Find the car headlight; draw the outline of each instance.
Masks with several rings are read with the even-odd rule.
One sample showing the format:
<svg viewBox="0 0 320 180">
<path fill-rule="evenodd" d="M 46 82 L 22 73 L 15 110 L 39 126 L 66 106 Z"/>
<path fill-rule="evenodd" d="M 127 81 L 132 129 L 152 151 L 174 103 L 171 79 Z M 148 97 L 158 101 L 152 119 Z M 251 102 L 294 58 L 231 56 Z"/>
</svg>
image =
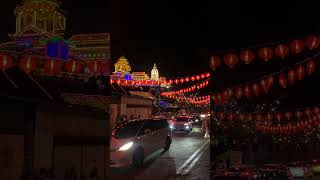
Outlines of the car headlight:
<svg viewBox="0 0 320 180">
<path fill-rule="evenodd" d="M 186 126 L 186 129 L 189 129 L 189 126 Z"/>
<path fill-rule="evenodd" d="M 175 127 L 172 125 L 169 126 L 171 130 L 172 129 Z"/>
<path fill-rule="evenodd" d="M 183 124 L 186 126 L 187 126 L 190 124 L 188 123 Z"/>
<path fill-rule="evenodd" d="M 207 115 L 201 114 L 200 117 L 205 118 L 206 116 Z"/>
<path fill-rule="evenodd" d="M 125 151 L 129 149 L 133 146 L 134 143 L 132 142 L 130 142 L 125 144 L 119 148 L 119 151 Z"/>
</svg>

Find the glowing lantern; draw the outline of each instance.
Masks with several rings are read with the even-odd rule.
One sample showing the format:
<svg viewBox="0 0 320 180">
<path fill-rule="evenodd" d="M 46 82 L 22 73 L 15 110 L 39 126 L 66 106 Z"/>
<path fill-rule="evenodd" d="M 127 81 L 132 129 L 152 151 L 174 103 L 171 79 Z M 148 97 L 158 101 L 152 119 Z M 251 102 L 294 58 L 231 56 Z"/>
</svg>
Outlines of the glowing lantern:
<svg viewBox="0 0 320 180">
<path fill-rule="evenodd" d="M 208 73 L 207 72 L 206 77 L 210 77 L 210 73 Z"/>
<path fill-rule="evenodd" d="M 233 96 L 233 92 L 232 89 L 228 88 L 230 89 L 227 89 L 227 91 L 228 99 L 232 97 Z"/>
<path fill-rule="evenodd" d="M 296 74 L 297 72 L 297 78 L 298 80 L 302 80 L 304 76 L 304 67 L 301 65 L 298 66 L 296 72 L 297 70 Z"/>
<path fill-rule="evenodd" d="M 73 73 L 79 73 L 81 70 L 81 64 L 78 62 L 74 60 L 69 60 L 68 62 L 67 60 L 65 67 L 68 72 Z"/>
<path fill-rule="evenodd" d="M 236 98 L 238 99 L 242 98 L 243 94 L 243 91 L 241 87 L 240 87 L 236 89 Z"/>
<path fill-rule="evenodd" d="M 296 75 L 294 70 L 289 70 L 288 75 L 288 81 L 290 85 L 293 85 L 294 84 Z"/>
<path fill-rule="evenodd" d="M 46 61 L 45 66 L 45 70 L 48 75 L 52 75 L 59 74 L 61 71 L 61 65 L 59 60 L 50 59 Z"/>
<path fill-rule="evenodd" d="M 306 116 L 310 117 L 312 113 L 310 109 L 306 109 L 304 112 Z"/>
<path fill-rule="evenodd" d="M 184 83 L 184 79 L 182 77 L 180 80 L 181 83 Z"/>
<path fill-rule="evenodd" d="M 301 116 L 302 116 L 302 112 L 298 111 L 297 112 L 296 110 L 295 115 L 298 120 L 300 120 Z"/>
<path fill-rule="evenodd" d="M 184 79 L 186 80 L 184 81 L 189 82 L 189 78 L 188 77 Z"/>
<path fill-rule="evenodd" d="M 191 78 L 192 81 L 195 81 L 195 77 L 193 75 Z"/>
<path fill-rule="evenodd" d="M 178 84 L 179 82 L 179 80 L 177 79 L 173 81 L 176 83 L 174 84 Z"/>
<path fill-rule="evenodd" d="M 291 42 L 290 46 L 291 52 L 296 54 L 301 52 L 304 48 L 304 42 L 301 40 L 295 40 Z"/>
<path fill-rule="evenodd" d="M 282 74 L 279 75 L 279 84 L 282 88 L 286 88 L 287 86 L 287 82 L 286 75 L 282 73 Z"/>
<path fill-rule="evenodd" d="M 258 84 L 254 84 L 252 88 L 255 96 L 259 96 L 260 90 L 260 88 Z"/>
<path fill-rule="evenodd" d="M 307 62 L 307 73 L 308 75 L 312 75 L 314 73 L 315 69 L 316 66 L 314 61 L 312 60 L 311 60 Z"/>
<path fill-rule="evenodd" d="M 232 69 L 238 62 L 238 58 L 237 55 L 230 53 L 228 55 L 227 53 L 224 57 L 224 62 L 228 67 Z"/>
<path fill-rule="evenodd" d="M 262 118 L 261 114 L 256 114 L 255 119 L 257 121 L 261 121 L 262 119 Z"/>
<path fill-rule="evenodd" d="M 318 113 L 319 115 L 319 108 L 318 107 L 314 107 L 313 109 L 313 113 L 317 115 Z"/>
<path fill-rule="evenodd" d="M 34 60 L 32 56 L 28 56 L 24 58 L 20 61 L 21 62 L 19 64 L 20 68 L 24 70 L 26 73 L 30 73 L 32 71 L 36 70 L 36 63 L 35 58 Z"/>
<path fill-rule="evenodd" d="M 201 74 L 201 78 L 204 79 L 205 78 L 205 74 Z"/>
<path fill-rule="evenodd" d="M 319 47 L 319 42 L 317 37 L 313 35 L 311 35 L 307 37 L 306 40 L 306 46 L 307 46 L 309 50 L 313 50 Z"/>
<path fill-rule="evenodd" d="M 287 120 L 290 120 L 292 116 L 292 113 L 290 112 L 286 112 L 284 116 L 285 116 Z"/>
<path fill-rule="evenodd" d="M 284 45 L 285 44 L 282 44 L 278 45 L 275 49 L 275 56 L 282 58 L 280 59 L 285 59 L 288 55 L 289 54 L 289 50 L 288 46 Z"/>
<path fill-rule="evenodd" d="M 244 122 L 245 116 L 244 114 L 240 114 L 239 117 L 239 118 L 242 122 L 243 120 Z"/>
<path fill-rule="evenodd" d="M 5 70 L 10 67 L 12 66 L 13 62 L 12 58 L 10 56 L 6 55 L 0 55 L 0 68 L 1 70 Z"/>
<path fill-rule="evenodd" d="M 102 69 L 102 65 L 101 62 L 97 61 L 90 61 L 88 64 L 88 68 L 91 74 L 92 73 L 100 73 Z"/>
<path fill-rule="evenodd" d="M 173 80 L 169 80 L 169 84 L 172 84 L 173 82 Z"/>
<path fill-rule="evenodd" d="M 281 113 L 277 113 L 276 112 L 275 117 L 278 121 L 281 121 L 282 115 Z"/>
<path fill-rule="evenodd" d="M 248 85 L 244 87 L 244 94 L 247 98 L 251 96 L 251 90 L 249 85 Z"/>
<path fill-rule="evenodd" d="M 212 56 L 210 59 L 210 66 L 212 70 L 216 70 L 221 64 L 221 60 L 220 57 L 216 56 Z"/>
<path fill-rule="evenodd" d="M 219 112 L 218 114 L 218 118 L 221 120 L 223 120 L 225 116 L 224 117 L 224 112 Z"/>
<path fill-rule="evenodd" d="M 198 74 L 196 77 L 197 80 L 200 80 L 200 76 Z"/>
<path fill-rule="evenodd" d="M 273 50 L 271 48 L 265 47 L 266 48 L 261 48 L 258 53 L 259 53 L 259 55 L 260 59 L 261 59 L 267 62 L 268 61 L 273 57 Z"/>
<path fill-rule="evenodd" d="M 110 79 L 110 83 L 113 84 L 114 82 L 114 80 L 112 79 Z"/>
<path fill-rule="evenodd" d="M 268 113 L 266 117 L 267 120 L 270 121 L 274 118 L 273 117 L 272 114 Z"/>
<path fill-rule="evenodd" d="M 245 51 L 241 51 L 240 54 L 240 59 L 246 63 L 244 64 L 250 64 L 253 60 L 255 58 L 255 54 L 251 51 L 253 50 L 243 50 Z"/>
</svg>

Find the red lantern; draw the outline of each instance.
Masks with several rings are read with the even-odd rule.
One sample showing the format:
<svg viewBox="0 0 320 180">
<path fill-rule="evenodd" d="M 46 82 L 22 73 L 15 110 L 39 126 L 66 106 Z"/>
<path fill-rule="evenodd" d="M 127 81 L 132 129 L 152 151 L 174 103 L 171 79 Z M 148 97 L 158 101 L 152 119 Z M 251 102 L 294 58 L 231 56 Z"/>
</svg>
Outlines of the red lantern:
<svg viewBox="0 0 320 180">
<path fill-rule="evenodd" d="M 244 87 L 244 94 L 248 99 L 251 95 L 251 90 L 249 85 L 248 85 Z"/>
<path fill-rule="evenodd" d="M 307 73 L 308 75 L 312 75 L 314 73 L 316 65 L 314 61 L 312 60 L 311 60 L 307 62 Z"/>
<path fill-rule="evenodd" d="M 110 84 L 113 84 L 114 82 L 114 80 L 112 79 L 110 79 Z"/>
<path fill-rule="evenodd" d="M 219 66 L 220 68 L 221 62 L 221 61 L 220 57 L 216 56 L 212 56 L 210 59 L 210 66 L 212 70 L 216 70 Z"/>
<path fill-rule="evenodd" d="M 306 116 L 310 117 L 312 113 L 310 109 L 306 109 L 304 112 Z"/>
<path fill-rule="evenodd" d="M 291 52 L 296 54 L 301 52 L 304 48 L 304 42 L 301 40 L 295 40 L 291 42 L 290 46 Z"/>
<path fill-rule="evenodd" d="M 200 76 L 198 74 L 196 77 L 197 80 L 200 80 Z"/>
<path fill-rule="evenodd" d="M 247 119 L 248 121 L 252 121 L 253 119 L 253 118 L 252 114 L 248 114 Z"/>
<path fill-rule="evenodd" d="M 319 108 L 318 107 L 314 107 L 313 109 L 313 113 L 316 115 L 319 114 Z"/>
<path fill-rule="evenodd" d="M 32 56 L 28 56 L 26 57 L 21 60 L 19 65 L 21 69 L 23 69 L 26 73 L 30 73 L 32 71 L 36 70 L 36 63 L 35 58 L 34 60 Z"/>
<path fill-rule="evenodd" d="M 260 114 L 256 114 L 255 119 L 257 121 L 261 121 L 262 119 L 262 115 Z"/>
<path fill-rule="evenodd" d="M 272 114 L 268 113 L 266 119 L 269 121 L 271 121 L 273 118 Z"/>
<path fill-rule="evenodd" d="M 240 87 L 236 89 L 236 98 L 238 99 L 242 98 L 243 94 L 243 91 L 241 87 Z"/>
<path fill-rule="evenodd" d="M 263 81 L 262 79 L 260 83 L 265 93 L 269 93 L 268 92 L 269 89 L 268 84 L 266 79 L 263 79 Z"/>
<path fill-rule="evenodd" d="M 92 73 L 100 73 L 102 69 L 102 65 L 101 62 L 97 61 L 90 61 L 88 64 L 88 68 L 91 74 Z"/>
<path fill-rule="evenodd" d="M 201 74 L 201 78 L 204 79 L 205 78 L 205 74 Z"/>
<path fill-rule="evenodd" d="M 50 59 L 46 61 L 45 66 L 45 70 L 48 75 L 52 75 L 59 74 L 61 71 L 61 65 L 59 60 Z"/>
<path fill-rule="evenodd" d="M 286 112 L 284 116 L 285 116 L 287 120 L 290 120 L 292 116 L 292 113 L 290 112 Z"/>
<path fill-rule="evenodd" d="M 284 45 L 285 44 L 282 44 L 278 45 L 275 49 L 275 56 L 282 58 L 280 59 L 285 59 L 288 55 L 289 54 L 289 50 L 288 46 Z"/>
<path fill-rule="evenodd" d="M 228 88 L 230 89 L 227 89 L 227 94 L 229 100 L 233 95 L 233 93 L 232 89 Z"/>
<path fill-rule="evenodd" d="M 296 74 L 297 72 L 297 78 L 298 80 L 302 80 L 304 76 L 304 67 L 301 65 L 298 66 L 296 72 L 297 70 Z"/>
<path fill-rule="evenodd" d="M 246 63 L 244 64 L 250 64 L 253 60 L 255 58 L 255 54 L 251 51 L 253 50 L 243 50 L 245 51 L 241 51 L 240 54 L 240 59 Z"/>
<path fill-rule="evenodd" d="M 294 69 L 293 71 L 292 69 L 288 71 L 288 81 L 290 85 L 293 85 L 294 84 L 296 75 Z"/>
<path fill-rule="evenodd" d="M 184 79 L 186 80 L 184 81 L 189 82 L 189 78 L 188 77 Z"/>
<path fill-rule="evenodd" d="M 309 50 L 313 50 L 319 47 L 319 42 L 317 37 L 313 35 L 309 35 L 306 39 L 306 46 L 307 46 Z"/>
<path fill-rule="evenodd" d="M 239 118 L 242 122 L 243 120 L 244 122 L 245 116 L 244 114 L 240 114 L 239 117 Z"/>
<path fill-rule="evenodd" d="M 184 83 L 184 79 L 182 77 L 180 80 L 181 83 Z"/>
<path fill-rule="evenodd" d="M 74 60 L 69 60 L 68 62 L 67 60 L 65 67 L 68 72 L 73 73 L 79 73 L 81 70 L 81 64 L 78 62 Z"/>
<path fill-rule="evenodd" d="M 300 120 L 301 116 L 302 116 L 302 112 L 298 111 L 297 112 L 296 110 L 295 115 L 298 120 Z"/>
<path fill-rule="evenodd" d="M 178 81 L 180 80 L 176 79 L 174 80 L 175 84 L 178 84 L 180 82 Z"/>
<path fill-rule="evenodd" d="M 259 57 L 263 60 L 267 62 L 268 61 L 273 57 L 273 52 L 271 48 L 266 47 L 264 48 L 259 49 Z"/>
<path fill-rule="evenodd" d="M 218 114 L 218 118 L 221 120 L 223 120 L 225 116 L 224 117 L 224 112 L 219 112 Z"/>
<path fill-rule="evenodd" d="M 169 84 L 172 84 L 173 82 L 173 80 L 169 80 Z"/>
<path fill-rule="evenodd" d="M 260 90 L 260 88 L 258 84 L 254 84 L 252 87 L 253 92 L 255 96 L 259 96 Z"/>
<path fill-rule="evenodd" d="M 11 57 L 7 55 L 0 55 L 0 68 L 1 70 L 5 70 L 11 67 L 13 63 L 13 61 Z"/>
<path fill-rule="evenodd" d="M 282 73 L 282 74 L 279 75 L 279 83 L 282 88 L 286 88 L 287 86 L 287 82 L 286 75 Z"/>
<path fill-rule="evenodd" d="M 275 117 L 278 121 L 281 121 L 282 115 L 281 113 L 277 113 L 276 112 Z"/>
<path fill-rule="evenodd" d="M 193 75 L 191 78 L 192 81 L 195 81 L 195 77 Z"/>
<path fill-rule="evenodd" d="M 210 77 L 210 73 L 208 73 L 207 72 L 206 77 Z"/>
<path fill-rule="evenodd" d="M 227 53 L 224 57 L 224 62 L 228 67 L 232 69 L 238 62 L 238 58 L 237 55 L 230 53 L 228 55 Z"/>
</svg>

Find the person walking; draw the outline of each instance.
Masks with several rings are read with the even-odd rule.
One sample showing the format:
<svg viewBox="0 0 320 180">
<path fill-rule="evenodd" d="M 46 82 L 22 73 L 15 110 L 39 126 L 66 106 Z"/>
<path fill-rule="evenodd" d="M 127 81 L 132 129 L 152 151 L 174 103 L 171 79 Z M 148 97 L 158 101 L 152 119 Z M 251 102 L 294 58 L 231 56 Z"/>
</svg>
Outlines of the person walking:
<svg viewBox="0 0 320 180">
<path fill-rule="evenodd" d="M 204 123 L 203 127 L 205 132 L 204 138 L 209 139 L 210 139 L 210 118 L 205 118 L 203 123 Z"/>
</svg>

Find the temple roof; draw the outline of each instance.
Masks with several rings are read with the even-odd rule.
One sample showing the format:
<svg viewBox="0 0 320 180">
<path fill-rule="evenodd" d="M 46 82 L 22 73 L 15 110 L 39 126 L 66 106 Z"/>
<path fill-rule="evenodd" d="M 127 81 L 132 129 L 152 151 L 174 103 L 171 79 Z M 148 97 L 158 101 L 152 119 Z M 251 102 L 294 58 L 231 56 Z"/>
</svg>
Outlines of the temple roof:
<svg viewBox="0 0 320 180">
<path fill-rule="evenodd" d="M 92 34 L 81 34 L 73 35 L 70 39 L 70 41 L 87 41 L 94 40 L 109 39 L 110 34 L 108 33 L 96 33 Z"/>
</svg>

